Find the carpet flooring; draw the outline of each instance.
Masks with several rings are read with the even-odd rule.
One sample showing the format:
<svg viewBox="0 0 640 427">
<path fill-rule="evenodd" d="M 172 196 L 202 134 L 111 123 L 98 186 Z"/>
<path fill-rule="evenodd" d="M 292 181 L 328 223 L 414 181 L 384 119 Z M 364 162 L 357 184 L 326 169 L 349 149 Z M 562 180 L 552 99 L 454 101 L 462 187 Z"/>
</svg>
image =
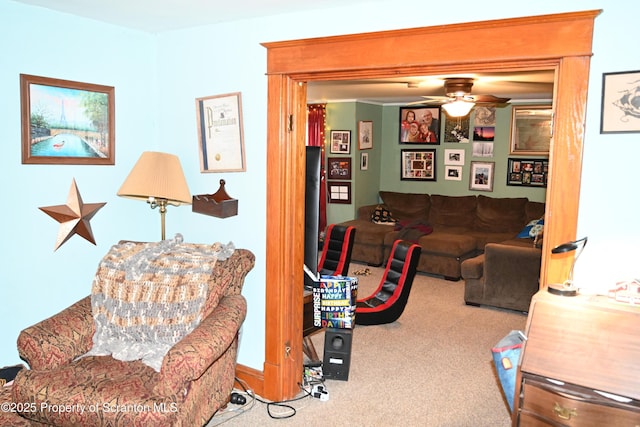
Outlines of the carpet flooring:
<svg viewBox="0 0 640 427">
<path fill-rule="evenodd" d="M 498 341 L 512 330 L 524 330 L 527 316 L 522 313 L 486 307 L 466 306 L 463 299 L 464 281 L 453 282 L 419 273 L 414 281 L 407 307 L 399 320 L 391 324 L 370 326 L 357 325 L 353 331 L 353 344 L 348 381 L 325 380 L 330 399 L 323 401 L 309 397 L 303 397 L 284 406 L 266 404 L 248 394 L 245 406 L 231 405 L 212 419 L 207 426 L 223 425 L 228 426 L 314 426 L 341 425 L 371 427 L 384 426 L 497 427 L 510 425 L 510 414 L 492 360 L 491 349 Z M 349 275 L 359 278 L 359 297 L 369 296 L 376 289 L 384 270 L 353 263 Z M 322 359 L 325 332 L 321 331 L 311 336 L 319 355 Z M 355 275 L 354 272 L 368 267 L 370 275 Z"/>
</svg>

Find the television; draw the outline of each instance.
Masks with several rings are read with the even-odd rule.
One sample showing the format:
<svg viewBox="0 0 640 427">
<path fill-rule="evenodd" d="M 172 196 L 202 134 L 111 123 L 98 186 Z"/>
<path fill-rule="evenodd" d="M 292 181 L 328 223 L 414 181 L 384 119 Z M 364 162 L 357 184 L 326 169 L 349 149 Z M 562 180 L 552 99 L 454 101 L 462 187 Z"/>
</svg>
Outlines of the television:
<svg viewBox="0 0 640 427">
<path fill-rule="evenodd" d="M 319 244 L 320 200 L 321 172 L 322 153 L 321 147 L 306 146 L 306 170 L 305 193 L 305 220 L 304 243 L 304 263 L 316 277 L 318 272 L 319 248 Z M 313 281 L 303 270 L 304 282 L 305 288 L 311 289 L 313 285 Z"/>
</svg>

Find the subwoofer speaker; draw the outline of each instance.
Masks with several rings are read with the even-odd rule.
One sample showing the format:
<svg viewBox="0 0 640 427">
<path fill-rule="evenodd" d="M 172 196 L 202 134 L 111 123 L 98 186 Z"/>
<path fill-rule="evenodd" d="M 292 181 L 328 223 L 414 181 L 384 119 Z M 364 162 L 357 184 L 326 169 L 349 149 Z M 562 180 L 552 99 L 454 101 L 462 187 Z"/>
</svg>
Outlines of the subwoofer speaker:
<svg viewBox="0 0 640 427">
<path fill-rule="evenodd" d="M 325 328 L 325 333 L 323 367 L 323 374 L 326 379 L 330 379 L 347 381 L 349 373 L 352 343 L 352 329 Z"/>
</svg>

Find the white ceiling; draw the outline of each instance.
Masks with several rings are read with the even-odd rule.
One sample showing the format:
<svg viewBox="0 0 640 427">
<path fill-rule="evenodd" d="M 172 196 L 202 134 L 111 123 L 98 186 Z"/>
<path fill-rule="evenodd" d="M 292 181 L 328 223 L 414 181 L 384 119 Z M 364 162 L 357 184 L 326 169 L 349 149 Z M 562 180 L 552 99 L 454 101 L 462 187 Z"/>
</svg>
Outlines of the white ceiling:
<svg viewBox="0 0 640 427">
<path fill-rule="evenodd" d="M 225 22 L 239 21 L 245 19 L 361 4 L 369 0 L 239 0 L 231 1 L 209 0 L 13 0 L 18 2 L 106 22 L 120 26 L 154 33 Z M 314 82 L 308 85 L 308 102 L 323 102 L 343 100 L 354 100 L 384 104 L 395 103 L 400 104 L 422 100 L 424 96 L 444 96 L 444 77 L 470 77 L 475 79 L 472 94 L 492 95 L 520 100 L 552 99 L 554 74 L 552 70 L 528 72 L 453 74 L 444 76 L 423 76 L 352 81 Z"/>
</svg>

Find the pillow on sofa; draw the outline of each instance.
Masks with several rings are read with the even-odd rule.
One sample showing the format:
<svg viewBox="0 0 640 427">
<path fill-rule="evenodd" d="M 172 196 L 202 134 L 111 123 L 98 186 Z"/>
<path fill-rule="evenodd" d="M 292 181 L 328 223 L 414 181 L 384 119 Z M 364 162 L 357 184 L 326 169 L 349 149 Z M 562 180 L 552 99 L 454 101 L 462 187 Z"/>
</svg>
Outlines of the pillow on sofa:
<svg viewBox="0 0 640 427">
<path fill-rule="evenodd" d="M 202 320 L 206 303 L 214 298 L 216 306 L 224 291 L 220 286 L 209 290 L 209 284 L 216 261 L 225 259 L 230 254 L 226 246 L 211 245 L 182 244 L 181 238 L 153 243 L 143 243 L 127 242 L 114 245 L 100 262 L 92 287 L 91 303 L 95 326 L 92 349 L 83 356 L 110 355 L 115 359 L 125 361 L 140 360 L 158 372 L 167 351 L 196 327 Z"/>
<path fill-rule="evenodd" d="M 394 225 L 397 221 L 393 216 L 392 212 L 383 206 L 379 204 L 374 210 L 371 216 L 371 221 L 377 224 Z"/>
<path fill-rule="evenodd" d="M 537 235 L 542 233 L 544 224 L 544 219 L 540 218 L 532 221 L 528 223 L 525 227 L 517 236 L 517 238 L 529 238 L 534 239 Z"/>
</svg>

